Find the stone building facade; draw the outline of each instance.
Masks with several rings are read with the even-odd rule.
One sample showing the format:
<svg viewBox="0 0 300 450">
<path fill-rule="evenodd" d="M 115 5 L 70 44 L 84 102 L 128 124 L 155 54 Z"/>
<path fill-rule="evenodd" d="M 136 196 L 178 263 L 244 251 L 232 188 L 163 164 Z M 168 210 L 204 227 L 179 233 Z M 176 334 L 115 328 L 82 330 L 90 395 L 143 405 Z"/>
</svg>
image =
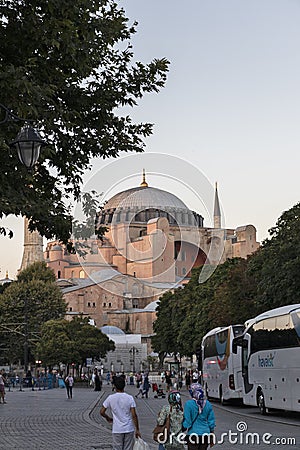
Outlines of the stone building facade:
<svg viewBox="0 0 300 450">
<path fill-rule="evenodd" d="M 150 339 L 153 332 L 153 322 L 156 316 L 155 310 L 159 297 L 167 290 L 174 289 L 188 281 L 193 267 L 206 266 L 213 267 L 229 258 L 238 257 L 245 258 L 260 247 L 256 239 L 256 228 L 252 225 L 241 226 L 234 229 L 222 229 L 220 207 L 217 186 L 215 191 L 214 212 L 214 224 L 213 228 L 205 227 L 203 217 L 190 209 L 177 197 L 169 192 L 148 186 L 144 176 L 141 186 L 121 192 L 111 198 L 97 216 L 96 227 L 107 226 L 107 231 L 101 241 L 93 234 L 87 242 L 89 252 L 83 257 L 68 253 L 66 249 L 57 242 L 49 242 L 44 253 L 45 261 L 54 271 L 68 304 L 68 317 L 81 314 L 91 317 L 97 326 L 113 325 L 128 333 L 141 334 L 143 343 L 147 343 L 150 351 Z"/>
</svg>

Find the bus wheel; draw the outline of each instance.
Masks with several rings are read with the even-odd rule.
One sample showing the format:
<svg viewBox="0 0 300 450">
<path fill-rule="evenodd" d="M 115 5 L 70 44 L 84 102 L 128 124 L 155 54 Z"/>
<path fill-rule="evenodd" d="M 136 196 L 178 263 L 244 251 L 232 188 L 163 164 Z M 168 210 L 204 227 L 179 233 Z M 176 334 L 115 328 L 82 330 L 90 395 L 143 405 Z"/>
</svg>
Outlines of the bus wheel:
<svg viewBox="0 0 300 450">
<path fill-rule="evenodd" d="M 262 415 L 266 415 L 266 408 L 265 404 L 264 395 L 261 389 L 260 391 L 259 389 L 257 397 L 257 402 L 260 412 Z"/>
<path fill-rule="evenodd" d="M 224 405 L 226 401 L 225 401 L 223 393 L 222 384 L 219 388 L 219 400 L 222 406 L 223 405 Z"/>
</svg>

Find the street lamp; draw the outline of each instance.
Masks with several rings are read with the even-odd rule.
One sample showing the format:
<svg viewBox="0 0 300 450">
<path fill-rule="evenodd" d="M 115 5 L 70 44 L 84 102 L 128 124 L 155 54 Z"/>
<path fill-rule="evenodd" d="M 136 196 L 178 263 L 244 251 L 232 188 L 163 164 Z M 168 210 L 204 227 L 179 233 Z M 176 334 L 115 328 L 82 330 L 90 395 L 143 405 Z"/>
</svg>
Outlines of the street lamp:
<svg viewBox="0 0 300 450">
<path fill-rule="evenodd" d="M 133 373 L 135 373 L 135 356 L 138 352 L 138 349 L 133 346 L 129 351 L 129 352 L 132 356 L 133 369 Z"/>
<path fill-rule="evenodd" d="M 23 165 L 25 165 L 29 169 L 33 167 L 39 158 L 41 146 L 46 145 L 42 139 L 38 131 L 33 128 L 27 124 L 21 129 L 14 141 L 10 142 L 10 147 L 15 147 L 17 151 L 19 159 Z"/>
<path fill-rule="evenodd" d="M 5 113 L 4 120 L 0 121 L 0 125 L 10 121 L 21 121 L 25 122 L 25 124 L 20 131 L 14 141 L 10 143 L 10 147 L 15 147 L 17 151 L 19 159 L 23 165 L 24 165 L 29 169 L 33 167 L 39 158 L 41 146 L 46 145 L 46 141 L 43 141 L 38 131 L 28 124 L 33 123 L 33 120 L 24 119 L 19 117 L 12 112 L 9 108 L 0 103 L 0 107 Z"/>
</svg>

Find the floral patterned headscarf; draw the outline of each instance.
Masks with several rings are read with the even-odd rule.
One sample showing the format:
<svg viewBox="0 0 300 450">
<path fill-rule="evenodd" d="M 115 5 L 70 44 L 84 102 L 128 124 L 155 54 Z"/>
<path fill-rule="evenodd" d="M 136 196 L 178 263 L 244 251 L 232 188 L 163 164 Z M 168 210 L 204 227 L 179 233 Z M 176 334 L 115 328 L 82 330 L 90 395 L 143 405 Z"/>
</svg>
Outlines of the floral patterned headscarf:
<svg viewBox="0 0 300 450">
<path fill-rule="evenodd" d="M 202 411 L 205 406 L 206 403 L 204 391 L 200 383 L 192 383 L 190 387 L 189 392 L 192 398 L 197 404 L 199 408 L 199 413 L 201 414 Z"/>
<path fill-rule="evenodd" d="M 182 409 L 181 396 L 179 391 L 171 391 L 168 395 L 168 401 L 170 405 L 176 407 L 177 410 Z"/>
</svg>

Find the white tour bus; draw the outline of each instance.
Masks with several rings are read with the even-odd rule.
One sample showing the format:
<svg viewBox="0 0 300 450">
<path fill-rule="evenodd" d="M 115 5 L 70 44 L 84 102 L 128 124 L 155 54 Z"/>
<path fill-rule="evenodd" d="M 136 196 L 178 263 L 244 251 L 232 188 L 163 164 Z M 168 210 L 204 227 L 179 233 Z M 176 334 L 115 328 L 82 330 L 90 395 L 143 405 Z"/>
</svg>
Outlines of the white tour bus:
<svg viewBox="0 0 300 450">
<path fill-rule="evenodd" d="M 262 414 L 266 414 L 270 408 L 294 411 L 300 411 L 300 304 L 296 304 L 278 308 L 264 313 L 246 322 L 246 326 L 243 336 L 234 340 L 234 349 L 239 355 L 239 348 L 242 348 L 243 404 L 257 406 Z"/>
<path fill-rule="evenodd" d="M 233 325 L 225 327 L 219 327 L 212 330 L 205 335 L 202 340 L 202 376 L 203 384 L 207 397 L 219 399 L 222 404 L 227 400 L 236 399 L 242 399 L 242 378 L 241 355 L 241 347 L 237 347 L 236 353 L 232 353 L 232 343 L 234 338 L 243 334 L 244 329 L 244 325 Z"/>
</svg>

